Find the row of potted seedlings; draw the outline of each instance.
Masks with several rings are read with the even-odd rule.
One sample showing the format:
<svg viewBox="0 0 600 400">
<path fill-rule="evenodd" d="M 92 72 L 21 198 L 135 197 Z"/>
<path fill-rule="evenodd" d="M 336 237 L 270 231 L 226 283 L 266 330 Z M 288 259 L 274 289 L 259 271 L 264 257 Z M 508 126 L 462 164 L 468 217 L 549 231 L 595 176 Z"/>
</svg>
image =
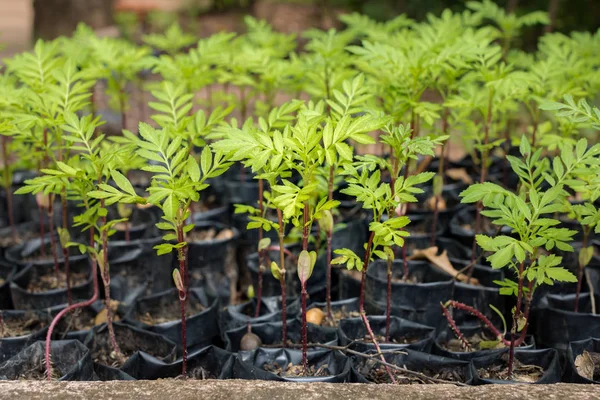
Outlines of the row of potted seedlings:
<svg viewBox="0 0 600 400">
<path fill-rule="evenodd" d="M 599 321 L 594 308 L 598 277 L 597 247 L 600 146 L 578 137 L 580 129 L 600 129 L 600 110 L 572 97 L 596 93 L 598 57 L 587 51 L 597 38 L 544 36 L 532 68 L 525 61 L 528 55 L 508 46 L 513 38 L 486 1 L 471 12 L 445 14 L 422 23 L 400 19 L 381 25 L 356 15 L 343 17 L 347 31 L 310 32 L 306 52 L 295 55 L 296 40 L 250 18 L 247 35 L 219 34 L 199 42 L 197 49 L 186 50 L 196 40 L 171 30 L 182 40 L 151 41 L 163 54 L 118 39 L 98 38 L 81 26 L 73 38 L 37 43 L 33 52 L 14 56 L 3 73 L 0 130 L 3 136 L 5 223 L 0 282 L 0 377 L 8 379 L 153 379 L 170 377 L 267 379 L 342 382 L 478 384 L 513 381 L 528 382 L 595 381 Z M 149 81 L 152 125 L 141 121 L 134 131 L 126 130 L 131 87 Z M 99 100 L 102 85 L 120 113 L 121 128 L 116 136 L 104 133 Z M 452 132 L 463 132 L 474 151 L 458 163 L 447 159 L 448 140 Z M 520 105 L 531 113 L 523 136 L 514 134 Z M 275 102 L 276 94 L 290 90 L 308 95 L 310 99 Z M 195 94 L 203 87 L 208 95 L 207 111 L 196 109 Z M 582 79 L 572 76 L 568 57 L 580 58 Z M 375 145 L 379 155 L 356 153 L 359 145 Z M 424 101 L 426 90 L 440 94 L 442 101 Z M 543 17 L 522 19 L 524 26 Z M 568 77 L 570 88 L 559 85 Z M 397 44 L 398 34 L 409 38 Z"/>
</svg>

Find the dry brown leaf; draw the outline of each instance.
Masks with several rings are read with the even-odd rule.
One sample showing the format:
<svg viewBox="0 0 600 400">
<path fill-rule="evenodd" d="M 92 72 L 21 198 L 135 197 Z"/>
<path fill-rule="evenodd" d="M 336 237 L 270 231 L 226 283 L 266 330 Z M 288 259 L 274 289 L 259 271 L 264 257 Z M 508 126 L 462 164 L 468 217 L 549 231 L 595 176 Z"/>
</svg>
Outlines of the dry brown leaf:
<svg viewBox="0 0 600 400">
<path fill-rule="evenodd" d="M 590 354 L 586 349 L 584 352 L 576 357 L 575 362 L 575 366 L 578 374 L 587 379 L 593 380 L 594 375 L 595 365 L 592 358 Z"/>
<path fill-rule="evenodd" d="M 468 282 L 468 276 L 456 270 L 452 265 L 445 250 L 440 254 L 438 256 L 438 247 L 434 246 L 421 250 L 415 250 L 409 259 L 426 259 L 441 270 L 456 278 L 462 282 Z M 475 285 L 479 285 L 478 279 L 470 278 L 469 283 Z"/>
<path fill-rule="evenodd" d="M 466 184 L 473 184 L 473 180 L 472 178 L 467 172 L 465 168 L 452 168 L 446 170 L 446 175 L 451 178 L 455 180 L 459 180 L 465 183 Z"/>
<path fill-rule="evenodd" d="M 99 311 L 95 318 L 95 322 L 94 322 L 96 326 L 107 322 L 107 315 L 106 308 L 104 308 L 100 311 Z M 119 317 L 116 313 L 116 312 L 118 308 L 119 302 L 115 300 L 111 300 L 111 310 L 113 313 L 113 321 L 119 321 Z"/>
</svg>

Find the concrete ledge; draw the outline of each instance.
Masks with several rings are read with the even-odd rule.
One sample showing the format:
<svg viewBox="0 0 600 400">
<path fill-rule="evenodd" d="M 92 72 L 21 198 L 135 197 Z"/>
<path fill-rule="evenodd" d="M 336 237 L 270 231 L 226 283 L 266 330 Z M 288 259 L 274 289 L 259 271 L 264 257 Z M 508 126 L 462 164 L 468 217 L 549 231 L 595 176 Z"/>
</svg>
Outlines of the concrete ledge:
<svg viewBox="0 0 600 400">
<path fill-rule="evenodd" d="M 600 386 L 590 385 L 559 384 L 553 385 L 493 385 L 470 387 L 459 387 L 448 385 L 407 385 L 401 386 L 385 385 L 339 384 L 314 383 L 310 384 L 257 381 L 229 380 L 220 381 L 214 380 L 201 381 L 164 379 L 156 381 L 69 382 L 17 381 L 0 381 L 0 398 L 13 400 L 30 399 L 150 399 L 157 400 L 212 399 L 233 400 L 241 399 L 264 400 L 289 399 L 293 400 L 310 398 L 323 399 L 339 399 L 366 400 L 383 399 L 396 400 L 400 399 L 433 400 L 479 399 L 492 400 L 553 399 L 560 400 L 575 399 L 579 400 L 600 398 Z"/>
</svg>

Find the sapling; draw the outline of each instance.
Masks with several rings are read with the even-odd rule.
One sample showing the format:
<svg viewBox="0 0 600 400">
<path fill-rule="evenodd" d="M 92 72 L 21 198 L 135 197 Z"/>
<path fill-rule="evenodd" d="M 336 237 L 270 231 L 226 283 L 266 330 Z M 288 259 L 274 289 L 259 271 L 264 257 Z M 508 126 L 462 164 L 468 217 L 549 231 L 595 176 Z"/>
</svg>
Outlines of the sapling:
<svg viewBox="0 0 600 400">
<path fill-rule="evenodd" d="M 382 181 L 380 168 L 386 162 L 375 156 L 358 156 L 358 160 L 351 165 L 346 165 L 344 174 L 350 186 L 341 192 L 356 197 L 356 201 L 363 203 L 363 208 L 371 210 L 373 217 L 369 227 L 370 235 L 365 247 L 364 260 L 348 249 L 339 249 L 334 252 L 339 255 L 332 263 L 345 265 L 350 270 L 355 268 L 362 272 L 359 305 L 359 310 L 362 320 L 371 339 L 380 353 L 380 347 L 367 319 L 364 306 L 366 274 L 370 263 L 374 257 L 390 260 L 394 258 L 392 246 L 404 246 L 404 238 L 410 235 L 404 229 L 410 222 L 409 217 L 391 214 L 387 220 L 383 220 L 384 215 L 389 213 L 390 209 L 396 209 L 399 203 L 416 202 L 414 194 L 424 192 L 415 186 L 431 179 L 434 174 L 426 172 L 410 176 L 406 179 L 400 175 L 392 187 L 389 183 Z M 406 144 L 410 144 L 410 129 L 403 126 L 396 130 L 398 136 L 409 140 Z M 396 382 L 388 368 L 387 372 Z"/>
<path fill-rule="evenodd" d="M 272 270 L 276 279 L 280 280 L 282 291 L 282 316 L 285 321 L 285 274 L 276 272 L 284 268 L 283 260 L 285 259 L 283 241 L 284 217 L 278 213 L 278 219 L 276 223 L 266 218 L 270 202 L 264 202 L 264 182 L 268 183 L 269 187 L 273 187 L 279 179 L 290 177 L 290 166 L 284 162 L 284 138 L 281 130 L 288 124 L 294 121 L 294 114 L 302 105 L 301 101 L 291 101 L 271 110 L 267 118 L 259 117 L 256 127 L 249 118 L 239 129 L 235 120 L 230 125 L 226 125 L 217 133 L 222 139 L 211 144 L 213 148 L 227 153 L 230 160 L 235 161 L 242 161 L 243 165 L 251 168 L 259 182 L 258 189 L 258 207 L 243 205 L 236 205 L 236 213 L 249 213 L 248 229 L 258 229 L 259 234 L 258 247 L 258 261 L 259 265 L 255 317 L 260 316 L 260 307 L 262 299 L 262 279 L 263 273 L 267 266 L 265 262 L 265 250 L 269 245 L 263 237 L 263 231 L 273 229 L 278 232 L 279 239 L 280 265 Z M 285 217 L 286 223 L 290 217 Z"/>
<path fill-rule="evenodd" d="M 146 201 L 160 208 L 163 214 L 161 222 L 157 223 L 157 228 L 171 232 L 162 237 L 166 242 L 155 246 L 158 255 L 168 254 L 176 250 L 179 268 L 173 270 L 173 279 L 179 295 L 181 313 L 183 358 L 182 367 L 182 376 L 187 376 L 187 338 L 185 306 L 188 294 L 188 279 L 186 259 L 186 245 L 185 234 L 193 229 L 194 223 L 188 224 L 190 201 L 199 201 L 199 192 L 209 187 L 205 180 L 221 175 L 230 165 L 220 153 L 213 154 L 209 148 L 205 147 L 200 157 L 200 164 L 190 155 L 187 144 L 181 136 L 171 136 L 169 129 L 156 129 L 145 123 L 140 123 L 139 130 L 141 138 L 138 142 L 137 154 L 153 164 L 141 168 L 154 174 L 150 186 L 147 190 L 150 194 Z M 132 202 L 133 188 L 124 176 L 120 175 L 116 182 L 119 188 L 103 187 L 102 195 L 113 201 Z"/>
<path fill-rule="evenodd" d="M 102 182 L 111 175 L 117 181 L 121 182 L 121 175 L 116 171 L 110 171 L 112 156 L 120 150 L 116 147 L 102 149 L 103 134 L 94 139 L 94 132 L 101 123 L 97 118 L 93 120 L 90 115 L 79 118 L 74 113 L 64 113 L 65 124 L 60 128 L 67 133 L 64 137 L 71 145 L 78 155 L 68 160 L 69 164 L 58 161 L 56 169 L 46 169 L 43 175 L 26 182 L 25 190 L 35 193 L 50 190 L 66 191 L 71 198 L 79 200 L 84 209 L 82 213 L 74 218 L 74 226 L 89 230 L 90 240 L 89 245 L 70 242 L 68 231 L 60 230 L 61 244 L 67 249 L 72 246 L 78 246 L 82 253 L 88 252 L 92 261 L 92 273 L 94 284 L 94 296 L 86 301 L 70 305 L 64 309 L 53 319 L 46 337 L 46 362 L 48 380 L 51 376 L 50 343 L 52 333 L 61 318 L 69 312 L 90 305 L 98 299 L 97 266 L 99 266 L 105 289 L 105 304 L 107 311 L 107 322 L 111 345 L 117 359 L 123 362 L 123 357 L 114 334 L 110 305 L 110 280 L 108 258 L 108 237 L 114 230 L 114 225 L 123 220 L 106 221 L 107 212 L 102 190 L 106 187 Z M 129 192 L 125 199 L 131 202 L 144 200 Z"/>
<path fill-rule="evenodd" d="M 39 41 L 33 54 L 12 60 L 10 68 L 19 68 L 19 73 L 15 72 L 27 89 L 27 101 L 20 114 L 14 117 L 14 122 L 21 128 L 15 137 L 33 144 L 42 150 L 43 156 L 42 165 L 47 168 L 57 163 L 63 163 L 69 159 L 71 150 L 69 140 L 65 139 L 62 128 L 66 114 L 80 111 L 88 106 L 89 90 L 95 82 L 72 61 L 53 56 L 55 47 L 45 45 Z M 69 229 L 66 187 L 46 187 L 43 191 L 48 200 L 37 197 L 39 208 L 46 208 L 48 217 L 52 250 L 56 273 L 58 278 L 58 259 L 56 237 L 54 230 L 54 196 L 60 198 L 62 222 L 59 238 L 64 244 L 68 241 L 64 233 Z M 69 254 L 66 246 L 61 246 L 67 284 L 69 304 L 71 300 L 69 260 Z M 31 193 L 24 188 L 16 193 Z M 30 66 L 32 59 L 38 62 L 35 66 Z M 34 78 L 30 75 L 34 70 L 37 74 Z M 35 192 L 42 196 L 42 190 Z M 41 130 L 42 137 L 37 136 Z"/>
<path fill-rule="evenodd" d="M 574 155 L 571 147 L 563 149 L 560 159 L 555 158 L 553 162 L 553 176 L 544 172 L 547 165 L 541 158 L 542 149 L 534 151 L 524 136 L 519 147 L 523 160 L 510 156 L 508 158 L 514 171 L 520 178 L 523 190 L 517 195 L 493 183 L 487 182 L 473 185 L 461 193 L 462 202 L 469 203 L 481 201 L 486 210 L 481 213 L 492 219 L 493 224 L 510 227 L 515 237 L 500 235 L 492 238 L 485 235 L 477 235 L 476 240 L 483 250 L 492 253 L 487 259 L 494 269 L 509 268 L 517 275 L 517 283 L 509 280 L 497 281 L 501 294 L 515 295 L 517 299 L 516 306 L 513 310 L 513 317 L 509 350 L 508 375 L 513 377 L 514 357 L 514 348 L 523 341 L 527 332 L 531 300 L 536 288 L 544 284 L 551 284 L 555 281 L 576 282 L 577 278 L 571 272 L 560 266 L 562 258 L 552 254 L 547 256 L 539 254 L 542 249 L 549 251 L 555 248 L 564 251 L 573 251 L 572 246 L 568 244 L 575 232 L 564 228 L 556 228 L 560 221 L 544 217 L 544 214 L 551 214 L 563 209 L 564 187 L 571 172 L 587 163 L 596 156 L 600 149 L 599 144 L 586 152 L 586 141 L 581 140 Z M 452 306 L 472 312 L 472 308 L 453 301 Z M 548 190 L 540 190 L 540 185 L 545 179 L 550 186 Z"/>
<path fill-rule="evenodd" d="M 587 142 L 581 140 L 577 143 L 576 152 L 576 157 L 581 158 L 587 155 L 586 159 L 579 168 L 571 168 L 571 173 L 567 173 L 562 177 L 566 184 L 577 193 L 582 194 L 586 200 L 584 204 L 576 205 L 569 204 L 571 212 L 582 226 L 583 234 L 582 246 L 579 251 L 578 262 L 578 278 L 574 311 L 577 312 L 579 307 L 579 301 L 585 266 L 589 264 L 593 255 L 593 247 L 588 245 L 589 236 L 592 230 L 600 234 L 600 211 L 595 205 L 596 200 L 600 197 L 600 161 L 593 156 L 600 151 L 597 144 L 586 152 Z M 581 99 L 576 103 L 571 95 L 564 95 L 564 103 L 548 101 L 542 103 L 540 109 L 556 111 L 558 117 L 563 117 L 578 123 L 586 123 L 596 130 L 600 129 L 600 109 L 590 106 L 585 99 Z M 561 172 L 560 163 L 566 166 L 571 163 L 572 151 L 568 144 L 562 144 L 561 155 L 555 170 L 556 175 Z M 591 298 L 594 312 L 595 313 L 595 301 Z M 567 161 L 563 158 L 562 154 L 567 155 Z"/>
<path fill-rule="evenodd" d="M 364 86 L 364 76 L 361 74 L 351 80 L 344 81 L 342 85 L 343 90 L 332 89 L 330 94 L 335 100 L 327 98 L 327 103 L 329 111 L 329 116 L 326 120 L 323 130 L 323 149 L 325 153 L 325 166 L 327 185 L 327 201 L 333 201 L 334 183 L 335 174 L 341 170 L 345 164 L 352 161 L 353 148 L 347 144 L 348 139 L 361 144 L 371 144 L 375 142 L 371 137 L 364 134 L 380 129 L 387 119 L 371 114 L 360 115 L 367 107 L 366 103 L 372 98 Z M 327 261 L 326 290 L 326 311 L 327 317 L 333 323 L 333 316 L 331 306 L 331 280 L 332 238 L 334 226 L 332 212 L 327 209 L 319 220 L 319 227 L 326 232 L 326 257 Z"/>
</svg>

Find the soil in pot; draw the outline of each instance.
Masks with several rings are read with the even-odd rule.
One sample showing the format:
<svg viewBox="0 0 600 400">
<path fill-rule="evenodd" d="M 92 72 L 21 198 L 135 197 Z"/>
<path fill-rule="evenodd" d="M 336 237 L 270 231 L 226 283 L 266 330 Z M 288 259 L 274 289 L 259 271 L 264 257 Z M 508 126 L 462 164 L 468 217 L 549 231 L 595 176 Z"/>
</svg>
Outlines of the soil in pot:
<svg viewBox="0 0 600 400">
<path fill-rule="evenodd" d="M 432 380 L 438 379 L 454 382 L 466 383 L 468 379 L 468 362 L 451 359 L 409 349 L 401 349 L 403 350 L 393 352 L 387 351 L 384 355 L 385 360 L 389 363 L 426 376 L 421 376 L 390 368 L 390 371 L 398 384 L 425 384 L 438 383 Z M 353 369 L 355 376 L 355 381 L 362 383 L 373 383 L 384 384 L 393 383 L 385 367 L 372 357 L 353 356 Z M 373 356 L 376 354 L 374 349 L 367 351 L 366 356 Z"/>
<path fill-rule="evenodd" d="M 29 293 L 40 293 L 58 289 L 66 289 L 66 275 L 63 271 L 59 271 L 58 276 L 54 272 L 43 274 L 37 277 L 37 279 L 30 281 L 26 289 Z M 71 287 L 74 287 L 82 285 L 86 283 L 88 279 L 87 273 L 83 272 L 71 272 L 70 277 Z"/>
<path fill-rule="evenodd" d="M 302 365 L 293 365 L 291 362 L 284 366 L 279 366 L 277 362 L 270 363 L 272 364 L 267 363 L 263 365 L 263 369 L 268 372 L 275 374 L 282 377 L 325 377 L 331 375 L 327 364 L 315 365 L 309 365 L 306 371 Z"/>
<path fill-rule="evenodd" d="M 6 248 L 23 243 L 36 238 L 40 236 L 39 233 L 32 230 L 22 230 L 18 231 L 18 235 L 16 241 L 12 234 L 0 235 L 0 248 Z"/>
<path fill-rule="evenodd" d="M 350 378 L 350 361 L 343 353 L 326 350 L 313 350 L 308 352 L 308 371 L 304 371 L 301 365 L 301 350 L 291 349 L 259 348 L 251 352 L 239 353 L 234 368 L 234 378 L 239 379 L 284 380 L 296 382 L 348 382 Z"/>
<path fill-rule="evenodd" d="M 491 365 L 477 369 L 477 373 L 481 378 L 505 381 L 512 381 L 526 383 L 533 383 L 538 381 L 544 374 L 544 369 L 537 365 L 523 364 L 515 358 L 512 378 L 508 374 L 508 353 L 504 353 L 501 358 Z"/>
<path fill-rule="evenodd" d="M 453 338 L 447 341 L 440 343 L 441 347 L 446 350 L 450 352 L 471 352 L 487 350 L 493 349 L 497 349 L 506 348 L 501 342 L 496 343 L 493 339 L 482 337 L 481 333 L 477 333 L 471 336 L 465 337 L 470 346 L 470 349 L 466 349 L 461 341 L 455 338 Z"/>
<path fill-rule="evenodd" d="M 147 312 L 137 317 L 139 321 L 148 325 L 156 325 L 168 322 L 181 320 L 180 313 L 181 315 L 180 304 L 177 302 L 165 302 L 151 312 Z M 205 310 L 206 308 L 198 302 L 191 302 L 188 295 L 188 299 L 186 302 L 185 309 L 186 317 L 191 317 Z"/>
<path fill-rule="evenodd" d="M 234 237 L 234 232 L 230 229 L 222 229 L 218 231 L 212 227 L 206 230 L 193 230 L 187 234 L 186 239 L 187 242 L 196 242 L 218 240 L 223 240 L 230 239 Z"/>
<path fill-rule="evenodd" d="M 43 320 L 39 316 L 32 312 L 27 312 L 22 315 L 8 318 L 2 318 L 2 323 L 0 323 L 0 339 L 25 336 L 40 330 L 48 325 L 47 321 Z"/>
<path fill-rule="evenodd" d="M 434 379 L 439 379 L 447 381 L 464 383 L 466 380 L 466 367 L 441 367 L 436 369 L 430 368 L 415 369 L 414 372 L 418 372 Z M 358 371 L 370 381 L 377 384 L 391 384 L 392 382 L 388 373 L 384 367 L 374 361 L 368 361 L 365 365 L 366 372 Z M 431 382 L 419 377 L 398 370 L 390 369 L 391 372 L 395 379 L 397 384 L 427 384 Z M 373 366 L 369 368 L 369 364 L 373 364 Z"/>
<path fill-rule="evenodd" d="M 360 313 L 358 310 L 358 298 L 353 298 L 349 299 L 341 300 L 331 302 L 331 312 L 333 319 L 327 318 L 327 307 L 325 303 L 321 302 L 312 304 L 308 309 L 309 313 L 314 308 L 318 308 L 321 312 L 316 318 L 311 320 L 307 314 L 307 319 L 310 323 L 326 327 L 338 327 L 340 320 L 351 318 L 360 318 Z M 320 321 L 320 323 L 316 323 Z"/>
<path fill-rule="evenodd" d="M 85 343 L 90 347 L 92 360 L 96 363 L 115 368 L 121 368 L 125 361 L 138 351 L 142 351 L 150 355 L 159 359 L 163 359 L 170 356 L 174 356 L 175 345 L 159 335 L 137 330 L 129 326 L 121 324 L 114 324 L 115 336 L 116 340 L 123 355 L 123 359 L 119 360 L 114 353 L 110 341 L 110 337 L 106 325 L 102 326 L 85 339 Z"/>
<path fill-rule="evenodd" d="M 89 355 L 89 350 L 77 340 L 66 340 L 64 341 L 52 341 L 51 346 L 51 357 L 53 370 L 52 379 L 62 380 L 87 381 L 94 379 L 93 364 Z M 45 380 L 46 376 L 45 371 L 45 343 L 42 341 L 38 341 L 24 349 L 14 356 L 0 365 L 0 379 L 17 380 Z"/>
</svg>

